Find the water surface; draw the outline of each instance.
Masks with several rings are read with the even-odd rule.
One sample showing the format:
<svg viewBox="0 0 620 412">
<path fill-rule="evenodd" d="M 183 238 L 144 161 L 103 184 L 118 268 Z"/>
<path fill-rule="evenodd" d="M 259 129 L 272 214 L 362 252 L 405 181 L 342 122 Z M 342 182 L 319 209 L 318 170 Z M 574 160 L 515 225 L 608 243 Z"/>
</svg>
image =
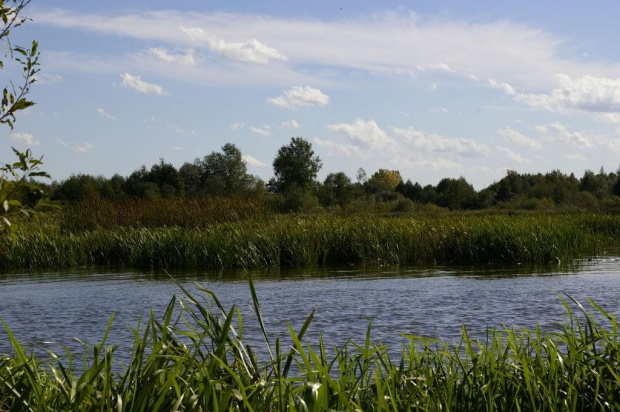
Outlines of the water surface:
<svg viewBox="0 0 620 412">
<path fill-rule="evenodd" d="M 567 293 L 584 302 L 590 297 L 611 313 L 620 314 L 620 259 L 587 259 L 569 270 L 550 267 L 526 268 L 517 267 L 451 268 L 401 268 L 279 270 L 252 272 L 267 328 L 272 336 L 286 336 L 286 321 L 299 330 L 309 312 L 317 311 L 307 339 L 312 342 L 321 333 L 329 344 L 342 344 L 348 337 L 361 342 L 371 321 L 374 340 L 398 347 L 404 340 L 400 334 L 413 334 L 457 341 L 464 324 L 472 336 L 483 337 L 487 329 L 507 325 L 519 328 L 531 328 L 538 324 L 548 330 L 557 329 L 564 321 L 566 315 L 559 297 Z M 161 317 L 173 294 L 183 294 L 166 273 L 123 272 L 101 273 L 83 270 L 70 273 L 0 274 L 0 315 L 22 343 L 41 350 L 45 348 L 60 352 L 63 345 L 80 350 L 80 341 L 95 345 L 102 336 L 111 313 L 116 313 L 109 343 L 117 345 L 120 356 L 125 358 L 131 349 L 132 335 L 131 328 L 136 326 L 140 315 L 148 315 L 151 309 Z M 241 272 L 172 273 L 181 284 L 197 293 L 195 281 L 215 292 L 226 308 L 234 304 L 241 308 L 248 343 L 261 347 L 262 340 L 252 309 L 252 303 L 245 273 Z M 0 353 L 11 353 L 5 333 L 0 331 Z"/>
</svg>

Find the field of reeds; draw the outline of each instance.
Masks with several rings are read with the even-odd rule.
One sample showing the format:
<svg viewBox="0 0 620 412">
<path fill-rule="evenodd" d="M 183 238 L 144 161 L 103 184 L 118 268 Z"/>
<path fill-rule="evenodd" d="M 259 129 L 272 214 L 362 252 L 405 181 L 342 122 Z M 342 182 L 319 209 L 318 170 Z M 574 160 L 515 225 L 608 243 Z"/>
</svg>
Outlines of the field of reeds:
<svg viewBox="0 0 620 412">
<path fill-rule="evenodd" d="M 336 265 L 493 264 L 570 264 L 575 259 L 587 256 L 597 256 L 615 252 L 620 240 L 620 219 L 614 215 L 576 214 L 458 214 L 376 216 L 372 215 L 277 215 L 261 214 L 244 218 L 231 218 L 240 215 L 231 207 L 231 214 L 222 221 L 211 221 L 202 225 L 136 223 L 68 229 L 62 216 L 53 217 L 42 223 L 42 228 L 22 231 L 17 237 L 1 239 L 4 251 L 0 256 L 0 269 L 43 269 L 94 266 L 179 269 L 305 267 Z"/>
<path fill-rule="evenodd" d="M 153 315 L 136 329 L 131 358 L 126 364 L 120 364 L 115 356 L 115 348 L 105 344 L 107 331 L 102 341 L 82 354 L 70 353 L 37 357 L 19 344 L 5 324 L 13 349 L 13 354 L 0 356 L 0 410 L 27 411 L 105 410 L 130 411 L 449 411 L 599 411 L 620 409 L 620 346 L 617 320 L 593 302 L 588 311 L 569 297 L 563 302 L 567 312 L 565 325 L 556 331 L 506 329 L 489 331 L 485 341 L 472 341 L 464 329 L 459 343 L 451 344 L 440 340 L 410 336 L 399 357 L 389 356 L 389 348 L 373 343 L 370 325 L 364 343 L 347 342 L 327 349 L 323 341 L 305 342 L 303 337 L 312 324 L 313 311 L 298 331 L 289 324 L 290 344 L 271 340 L 263 325 L 258 299 L 250 281 L 255 310 L 265 338 L 265 347 L 253 349 L 243 343 L 243 321 L 237 308 L 225 309 L 213 294 L 202 288 L 199 298 L 184 289 L 184 299 L 173 299 L 162 317 Z"/>
</svg>

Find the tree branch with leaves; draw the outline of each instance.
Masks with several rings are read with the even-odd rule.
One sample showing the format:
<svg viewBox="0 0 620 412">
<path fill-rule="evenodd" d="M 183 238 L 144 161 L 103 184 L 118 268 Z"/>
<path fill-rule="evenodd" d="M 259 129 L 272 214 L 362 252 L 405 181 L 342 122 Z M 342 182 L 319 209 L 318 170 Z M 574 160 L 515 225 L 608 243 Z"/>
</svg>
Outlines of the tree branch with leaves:
<svg viewBox="0 0 620 412">
<path fill-rule="evenodd" d="M 31 86 L 36 80 L 36 75 L 39 71 L 39 58 L 38 43 L 34 40 L 29 48 L 11 44 L 9 36 L 12 30 L 20 26 L 29 19 L 21 14 L 23 10 L 31 0 L 0 0 L 0 17 L 3 25 L 0 29 L 0 37 L 5 55 L 0 62 L 0 70 L 5 70 L 5 61 L 20 66 L 22 79 L 17 87 L 12 80 L 4 87 L 0 109 L 0 124 L 7 124 L 12 131 L 17 113 L 34 105 L 33 101 L 27 99 Z M 29 148 L 24 153 L 12 148 L 18 160 L 0 166 L 0 235 L 9 231 L 15 240 L 18 216 L 32 217 L 38 215 L 40 209 L 45 206 L 56 206 L 51 202 L 42 199 L 42 191 L 33 179 L 40 177 L 51 178 L 46 172 L 40 170 L 43 158 L 34 158 Z M 0 254 L 3 248 L 0 244 Z M 27 203 L 24 199 L 31 199 Z"/>
</svg>

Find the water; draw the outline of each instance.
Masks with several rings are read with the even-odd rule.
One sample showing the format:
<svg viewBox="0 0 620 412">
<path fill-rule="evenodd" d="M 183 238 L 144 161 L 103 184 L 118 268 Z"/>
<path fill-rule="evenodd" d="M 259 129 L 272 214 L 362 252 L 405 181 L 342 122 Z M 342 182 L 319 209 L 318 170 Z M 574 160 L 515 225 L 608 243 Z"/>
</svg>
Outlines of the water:
<svg viewBox="0 0 620 412">
<path fill-rule="evenodd" d="M 559 295 L 566 292 L 584 303 L 589 296 L 610 313 L 620 314 L 620 258 L 585 260 L 569 270 L 554 268 L 508 268 L 496 267 L 474 268 L 387 268 L 334 270 L 281 270 L 252 273 L 266 325 L 271 337 L 287 335 L 286 321 L 298 330 L 310 312 L 317 311 L 306 339 L 314 342 L 321 333 L 329 344 L 342 344 L 348 337 L 361 343 L 371 321 L 374 341 L 388 344 L 397 349 L 404 340 L 401 334 L 413 334 L 458 341 L 462 326 L 466 326 L 471 336 L 483 338 L 487 329 L 504 325 L 530 329 L 538 324 L 545 330 L 557 329 L 566 319 Z M 73 350 L 81 350 L 80 341 L 93 345 L 101 339 L 111 313 L 116 314 L 108 343 L 118 346 L 117 352 L 122 359 L 129 355 L 133 335 L 130 329 L 136 326 L 140 315 L 148 316 L 151 309 L 161 317 L 172 296 L 183 294 L 166 274 L 133 272 L 101 273 L 76 271 L 72 273 L 12 274 L 0 275 L 0 317 L 6 321 L 20 342 L 43 354 L 48 349 L 62 354 L 64 344 Z M 238 272 L 172 273 L 180 283 L 198 294 L 193 282 L 198 282 L 216 293 L 226 308 L 235 303 L 243 312 L 246 341 L 260 348 L 263 340 L 252 310 L 252 302 L 245 274 Z M 0 353 L 12 353 L 5 333 L 0 331 Z"/>
</svg>

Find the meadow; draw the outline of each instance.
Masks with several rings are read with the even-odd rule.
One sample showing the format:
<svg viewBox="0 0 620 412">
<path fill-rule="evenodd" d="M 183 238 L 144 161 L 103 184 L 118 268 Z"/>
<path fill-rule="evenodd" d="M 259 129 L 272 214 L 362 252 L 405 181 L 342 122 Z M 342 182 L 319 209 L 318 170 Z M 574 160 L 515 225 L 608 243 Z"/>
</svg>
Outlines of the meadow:
<svg viewBox="0 0 620 412">
<path fill-rule="evenodd" d="M 325 411 L 329 410 L 382 411 L 497 410 L 502 411 L 611 410 L 620 408 L 620 391 L 618 325 L 616 319 L 591 301 L 588 310 L 568 296 L 562 301 L 566 309 L 566 323 L 556 331 L 502 329 L 488 331 L 486 341 L 473 341 L 464 329 L 459 343 L 452 343 L 409 335 L 399 357 L 389 356 L 389 348 L 373 342 L 371 325 L 363 342 L 348 341 L 332 348 L 326 348 L 323 341 L 305 342 L 304 335 L 312 325 L 314 311 L 297 330 L 289 324 L 290 344 L 270 340 L 262 320 L 258 297 L 250 280 L 254 309 L 264 334 L 265 347 L 253 348 L 243 343 L 243 320 L 237 307 L 224 308 L 214 294 L 200 287 L 199 295 L 184 289 L 180 300 L 173 298 L 163 316 L 153 314 L 135 329 L 132 356 L 125 365 L 117 361 L 114 347 L 106 345 L 109 327 L 100 343 L 92 347 L 84 346 L 84 353 L 50 354 L 39 358 L 22 347 L 4 324 L 13 348 L 13 354 L 0 357 L 0 409 L 15 411 L 111 410 L 120 411 L 286 411 Z"/>
<path fill-rule="evenodd" d="M 230 198 L 193 201 L 171 200 L 128 203 L 121 206 L 103 202 L 70 205 L 43 218 L 38 226 L 28 226 L 11 239 L 7 236 L 2 241 L 4 252 L 0 256 L 0 269 L 46 269 L 96 266 L 153 269 L 184 269 L 310 267 L 336 265 L 535 264 L 569 264 L 577 258 L 602 255 L 616 251 L 620 237 L 620 220 L 614 215 L 567 212 L 435 212 L 386 213 L 379 210 L 351 213 L 326 213 L 286 214 L 276 213 L 264 202 Z"/>
</svg>

